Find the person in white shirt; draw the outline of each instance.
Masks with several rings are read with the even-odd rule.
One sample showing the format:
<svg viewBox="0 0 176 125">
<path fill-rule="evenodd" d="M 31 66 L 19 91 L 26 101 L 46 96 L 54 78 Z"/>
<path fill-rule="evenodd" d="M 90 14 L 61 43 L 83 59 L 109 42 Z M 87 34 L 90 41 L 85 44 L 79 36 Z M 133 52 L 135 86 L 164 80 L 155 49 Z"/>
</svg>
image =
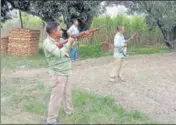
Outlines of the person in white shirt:
<svg viewBox="0 0 176 125">
<path fill-rule="evenodd" d="M 124 78 L 123 80 L 121 70 L 123 61 L 126 57 L 127 49 L 127 42 L 135 37 L 133 35 L 130 39 L 126 40 L 125 39 L 123 33 L 124 35 L 125 30 L 124 26 L 117 26 L 117 32 L 114 39 L 114 55 L 113 55 L 115 60 L 114 61 L 112 71 L 110 75 L 110 79 L 108 79 L 112 82 L 115 82 L 116 81 L 116 77 L 117 78 L 122 81 L 124 81 Z"/>
<path fill-rule="evenodd" d="M 79 34 L 79 30 L 78 29 L 79 23 L 77 19 L 76 18 L 73 22 L 73 24 L 67 31 L 68 36 L 76 35 Z M 74 44 L 73 44 L 70 50 L 71 58 L 74 62 L 78 57 L 78 44 L 76 43 Z"/>
</svg>

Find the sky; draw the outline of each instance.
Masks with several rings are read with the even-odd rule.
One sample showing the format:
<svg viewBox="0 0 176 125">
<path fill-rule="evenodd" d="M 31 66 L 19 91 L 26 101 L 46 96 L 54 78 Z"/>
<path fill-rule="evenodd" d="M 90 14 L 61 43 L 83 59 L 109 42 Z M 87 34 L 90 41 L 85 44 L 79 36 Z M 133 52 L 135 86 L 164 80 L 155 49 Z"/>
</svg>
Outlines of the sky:
<svg viewBox="0 0 176 125">
<path fill-rule="evenodd" d="M 106 11 L 104 15 L 108 15 L 112 17 L 117 16 L 119 14 L 125 14 L 127 12 L 127 8 L 124 7 L 124 6 L 118 5 L 120 6 L 106 7 Z"/>
<path fill-rule="evenodd" d="M 135 12 L 131 15 L 127 14 L 128 9 L 124 6 L 123 5 L 119 5 L 117 6 L 116 5 L 107 7 L 106 8 L 105 14 L 104 12 L 101 16 L 100 14 L 100 17 L 108 15 L 108 16 L 113 17 L 117 16 L 118 15 L 124 15 L 130 18 L 134 16 L 145 16 L 145 14 L 141 13 L 142 14 L 136 13 Z M 103 3 L 102 1 L 101 5 Z"/>
<path fill-rule="evenodd" d="M 106 10 L 104 14 L 103 14 L 99 16 L 103 16 L 107 15 L 113 17 L 118 15 L 119 14 L 126 14 L 127 10 L 127 8 L 126 7 L 122 5 L 117 5 L 119 6 L 113 5 L 115 6 L 106 7 Z M 103 2 L 100 4 L 102 5 L 105 3 Z"/>
</svg>

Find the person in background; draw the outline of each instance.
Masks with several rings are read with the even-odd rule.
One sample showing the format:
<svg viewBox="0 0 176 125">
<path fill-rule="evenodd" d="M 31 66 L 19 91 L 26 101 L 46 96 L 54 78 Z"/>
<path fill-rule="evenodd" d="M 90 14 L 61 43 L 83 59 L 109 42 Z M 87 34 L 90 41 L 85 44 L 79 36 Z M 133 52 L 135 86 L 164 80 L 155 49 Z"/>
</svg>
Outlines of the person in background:
<svg viewBox="0 0 176 125">
<path fill-rule="evenodd" d="M 124 35 L 123 35 L 125 31 L 125 30 L 124 26 L 120 25 L 122 26 L 117 26 L 117 32 L 114 39 L 114 61 L 112 70 L 110 75 L 110 79 L 108 79 L 112 82 L 115 82 L 117 77 L 120 81 L 124 81 L 124 77 L 123 79 L 122 74 L 121 72 L 123 60 L 126 58 L 127 47 L 127 43 L 128 41 L 133 39 L 135 34 L 127 40 L 125 40 Z"/>
<path fill-rule="evenodd" d="M 79 30 L 78 29 L 79 23 L 77 19 L 75 19 L 74 21 L 73 19 L 73 24 L 72 25 L 67 31 L 68 36 L 76 35 L 79 34 Z M 78 44 L 76 40 L 75 44 L 74 42 L 70 50 L 71 59 L 74 61 L 78 58 Z"/>
<path fill-rule="evenodd" d="M 69 77 L 72 73 L 71 59 L 70 59 L 69 55 L 69 51 L 71 46 L 74 42 L 74 39 L 71 37 L 69 37 L 68 41 L 60 50 L 56 45 L 57 41 L 59 41 L 62 36 L 63 32 L 60 26 L 57 22 L 49 22 L 46 27 L 47 37 L 44 41 L 43 46 L 44 51 L 46 59 L 48 63 L 49 68 L 48 69 L 50 76 L 50 85 L 52 89 L 51 91 L 51 95 L 49 100 L 48 109 L 48 114 L 46 124 L 58 124 L 58 121 L 56 120 L 58 116 L 61 105 L 61 104 L 63 101 L 65 113 L 67 114 L 71 114 L 73 111 L 72 99 L 71 88 L 69 81 Z"/>
</svg>

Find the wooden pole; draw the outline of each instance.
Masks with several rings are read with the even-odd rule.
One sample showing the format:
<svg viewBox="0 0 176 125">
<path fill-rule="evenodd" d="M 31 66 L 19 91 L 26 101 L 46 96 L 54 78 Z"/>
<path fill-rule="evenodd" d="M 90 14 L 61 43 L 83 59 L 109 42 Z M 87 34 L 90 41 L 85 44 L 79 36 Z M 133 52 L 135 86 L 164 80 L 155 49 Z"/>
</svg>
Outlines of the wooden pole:
<svg viewBox="0 0 176 125">
<path fill-rule="evenodd" d="M 21 26 L 22 29 L 23 27 L 22 17 L 21 14 L 21 10 L 19 10 L 19 14 Z"/>
</svg>

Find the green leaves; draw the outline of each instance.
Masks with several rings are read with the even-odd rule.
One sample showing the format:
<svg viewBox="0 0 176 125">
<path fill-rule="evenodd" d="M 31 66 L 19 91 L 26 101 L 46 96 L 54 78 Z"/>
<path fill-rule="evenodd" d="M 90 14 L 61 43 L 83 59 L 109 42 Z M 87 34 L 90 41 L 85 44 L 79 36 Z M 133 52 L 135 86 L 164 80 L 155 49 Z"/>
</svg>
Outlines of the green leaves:
<svg viewBox="0 0 176 125">
<path fill-rule="evenodd" d="M 80 1 L 82 0 L 76 1 L 68 1 L 60 0 L 62 1 L 56 0 L 45 0 L 45 2 L 41 1 L 37 1 L 25 0 L 21 1 L 21 0 L 10 1 L 12 0 L 3 0 L 2 2 L 4 6 L 2 6 L 1 11 L 2 11 L 1 16 L 1 20 L 7 21 L 5 20 L 9 19 L 7 15 L 9 11 L 9 7 L 6 2 L 8 2 L 14 9 L 18 9 L 31 14 L 39 17 L 46 22 L 53 21 L 57 21 L 62 15 L 64 18 L 64 20 L 67 26 L 68 27 L 73 18 L 77 18 L 81 20 L 81 25 L 80 29 L 82 30 L 86 30 L 88 29 L 93 18 L 93 16 L 95 16 L 100 13 L 100 5 L 101 1 Z"/>
<path fill-rule="evenodd" d="M 176 27 L 176 1 L 106 1 L 107 4 L 105 6 L 109 5 L 113 5 L 113 4 L 117 5 L 121 4 L 125 6 L 130 9 L 129 10 L 130 14 L 133 14 L 134 12 L 143 13 L 145 14 L 147 21 L 147 22 L 151 27 L 149 28 L 150 30 L 157 26 L 159 27 L 164 37 L 165 43 L 169 48 L 174 48 L 172 43 L 175 39 L 176 42 L 176 31 L 174 30 Z M 169 43 L 165 41 L 169 41 L 171 43 Z"/>
</svg>

